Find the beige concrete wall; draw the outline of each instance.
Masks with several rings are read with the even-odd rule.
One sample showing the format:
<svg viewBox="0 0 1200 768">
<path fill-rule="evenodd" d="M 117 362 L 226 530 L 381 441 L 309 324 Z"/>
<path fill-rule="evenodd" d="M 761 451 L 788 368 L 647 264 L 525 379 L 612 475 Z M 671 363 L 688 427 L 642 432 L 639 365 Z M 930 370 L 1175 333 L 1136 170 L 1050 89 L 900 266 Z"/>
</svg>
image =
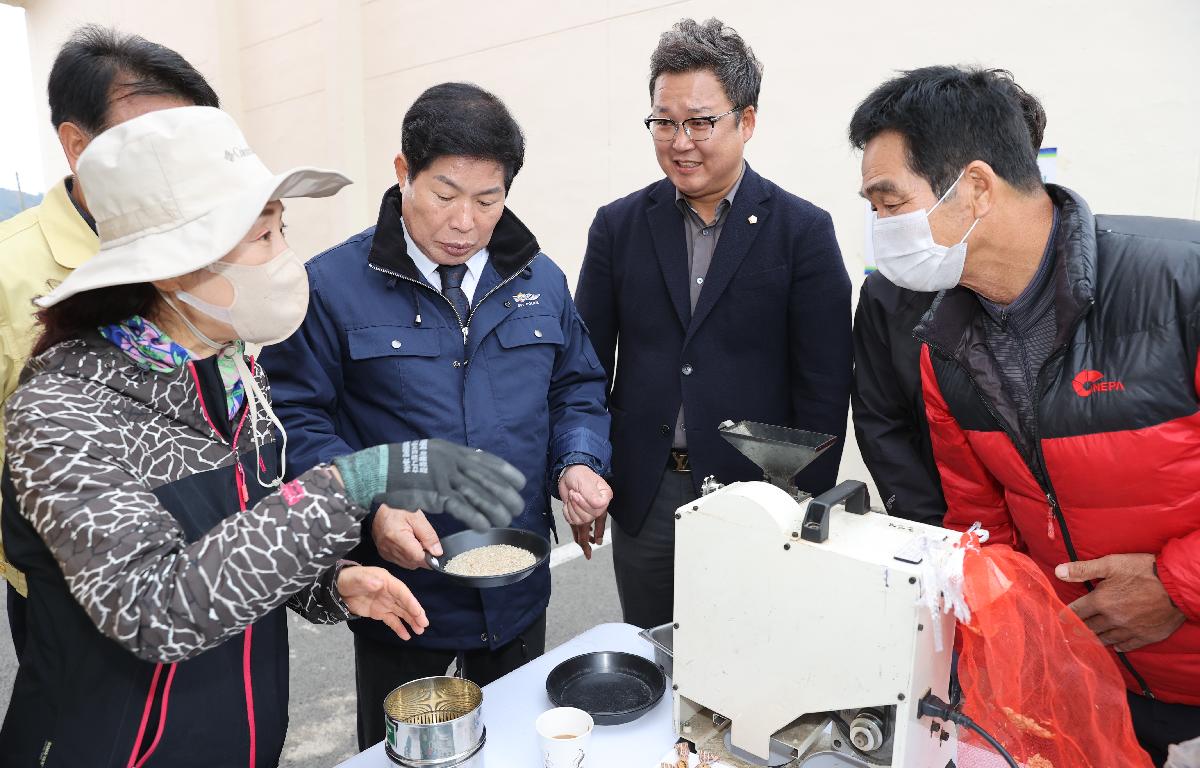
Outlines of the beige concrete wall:
<svg viewBox="0 0 1200 768">
<path fill-rule="evenodd" d="M 1010 0 L 1004 3 L 924 2 L 773 2 L 769 0 L 656 2 L 645 0 L 450 2 L 443 0 L 88 0 L 25 0 L 39 95 L 54 52 L 72 27 L 87 20 L 116 25 L 175 47 L 207 74 L 268 165 L 321 164 L 343 169 L 359 183 L 331 201 L 293 203 L 289 237 L 300 252 L 314 252 L 374 222 L 379 194 L 394 181 L 390 161 L 399 148 L 399 123 L 408 105 L 425 87 L 454 78 L 476 82 L 504 97 L 528 135 L 528 157 L 509 202 L 573 279 L 576 275 L 595 208 L 660 177 L 642 120 L 648 110 L 647 60 L 660 32 L 682 16 L 720 16 L 746 36 L 766 66 L 758 129 L 746 155 L 758 171 L 832 212 L 850 273 L 857 283 L 862 274 L 863 204 L 857 197 L 859 159 L 844 142 L 846 122 L 857 101 L 894 70 L 934 63 L 977 63 L 1011 69 L 1020 83 L 1043 99 L 1049 118 L 1045 145 L 1059 147 L 1059 181 L 1084 193 L 1097 211 L 1200 218 L 1200 5 L 1194 0 Z M 48 126 L 43 147 L 50 179 L 64 168 Z M 864 476 L 851 439 L 842 474 Z"/>
</svg>

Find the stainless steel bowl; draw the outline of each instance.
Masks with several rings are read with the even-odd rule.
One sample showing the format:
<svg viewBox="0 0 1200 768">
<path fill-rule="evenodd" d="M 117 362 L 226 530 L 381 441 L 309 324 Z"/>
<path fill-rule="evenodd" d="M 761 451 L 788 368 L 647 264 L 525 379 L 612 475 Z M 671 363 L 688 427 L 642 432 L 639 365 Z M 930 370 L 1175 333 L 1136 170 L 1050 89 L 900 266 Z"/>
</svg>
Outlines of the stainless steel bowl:
<svg viewBox="0 0 1200 768">
<path fill-rule="evenodd" d="M 638 635 L 647 641 L 654 647 L 655 661 L 663 670 L 668 677 L 672 677 L 673 665 L 673 623 L 667 623 L 648 629 L 643 629 Z"/>
<path fill-rule="evenodd" d="M 481 707 L 483 696 L 480 687 L 467 680 L 450 677 L 430 677 L 406 683 L 392 691 L 383 702 L 385 721 L 385 751 L 393 763 L 408 768 L 461 768 L 482 766 L 482 748 L 485 738 Z"/>
</svg>

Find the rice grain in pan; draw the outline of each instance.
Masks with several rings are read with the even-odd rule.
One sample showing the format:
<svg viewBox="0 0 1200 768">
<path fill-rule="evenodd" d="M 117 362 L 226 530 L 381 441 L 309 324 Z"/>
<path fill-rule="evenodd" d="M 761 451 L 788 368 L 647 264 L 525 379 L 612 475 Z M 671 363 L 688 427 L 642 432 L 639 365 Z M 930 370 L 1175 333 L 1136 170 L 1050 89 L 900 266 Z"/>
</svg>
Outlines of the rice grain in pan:
<svg viewBox="0 0 1200 768">
<path fill-rule="evenodd" d="M 484 546 L 469 550 L 454 557 L 445 564 L 445 571 L 451 574 L 472 577 L 500 576 L 524 570 L 535 565 L 537 559 L 533 553 L 521 548 L 509 545 L 502 544 Z"/>
</svg>

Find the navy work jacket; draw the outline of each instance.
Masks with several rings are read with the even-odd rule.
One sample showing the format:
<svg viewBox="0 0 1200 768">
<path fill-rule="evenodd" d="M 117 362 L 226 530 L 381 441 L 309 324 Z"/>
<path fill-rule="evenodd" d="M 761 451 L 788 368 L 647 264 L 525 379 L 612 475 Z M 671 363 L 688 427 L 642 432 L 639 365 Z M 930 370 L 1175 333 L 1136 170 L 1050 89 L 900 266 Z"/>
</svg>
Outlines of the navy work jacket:
<svg viewBox="0 0 1200 768">
<path fill-rule="evenodd" d="M 544 254 L 530 231 L 506 208 L 488 245 L 490 257 L 476 287 L 465 340 L 452 304 L 424 279 L 406 250 L 398 186 L 385 193 L 377 225 L 309 260 L 310 306 L 302 327 L 288 340 L 265 351 L 261 358 L 272 383 L 274 408 L 287 432 L 287 471 L 290 476 L 340 455 L 379 444 L 434 437 L 484 449 L 509 461 L 526 475 L 525 510 L 511 525 L 548 537 L 552 527 L 549 473 L 566 462 L 585 463 L 605 475 L 610 459 L 604 373 L 571 297 L 563 272 Z M 460 650 L 504 645 L 541 616 L 550 601 L 550 572 L 547 564 L 518 584 L 485 590 L 461 587 L 428 570 L 404 570 L 381 559 L 371 538 L 368 520 L 362 544 L 349 556 L 361 564 L 387 567 L 411 588 L 431 620 L 426 632 L 410 641 L 412 646 Z M 351 620 L 351 629 L 383 642 L 402 643 L 385 624 L 371 620 Z M 428 517 L 441 538 L 464 529 L 461 523 L 446 514 Z"/>
</svg>

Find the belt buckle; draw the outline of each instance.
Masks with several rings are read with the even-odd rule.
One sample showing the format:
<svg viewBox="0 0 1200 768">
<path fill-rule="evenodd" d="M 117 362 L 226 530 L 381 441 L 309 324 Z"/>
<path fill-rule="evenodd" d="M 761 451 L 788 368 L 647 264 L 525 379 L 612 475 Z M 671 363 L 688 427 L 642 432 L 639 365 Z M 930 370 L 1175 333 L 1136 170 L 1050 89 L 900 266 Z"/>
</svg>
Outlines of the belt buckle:
<svg viewBox="0 0 1200 768">
<path fill-rule="evenodd" d="M 691 471 L 688 452 L 672 450 L 670 455 L 674 463 L 673 471 L 683 473 Z"/>
</svg>

